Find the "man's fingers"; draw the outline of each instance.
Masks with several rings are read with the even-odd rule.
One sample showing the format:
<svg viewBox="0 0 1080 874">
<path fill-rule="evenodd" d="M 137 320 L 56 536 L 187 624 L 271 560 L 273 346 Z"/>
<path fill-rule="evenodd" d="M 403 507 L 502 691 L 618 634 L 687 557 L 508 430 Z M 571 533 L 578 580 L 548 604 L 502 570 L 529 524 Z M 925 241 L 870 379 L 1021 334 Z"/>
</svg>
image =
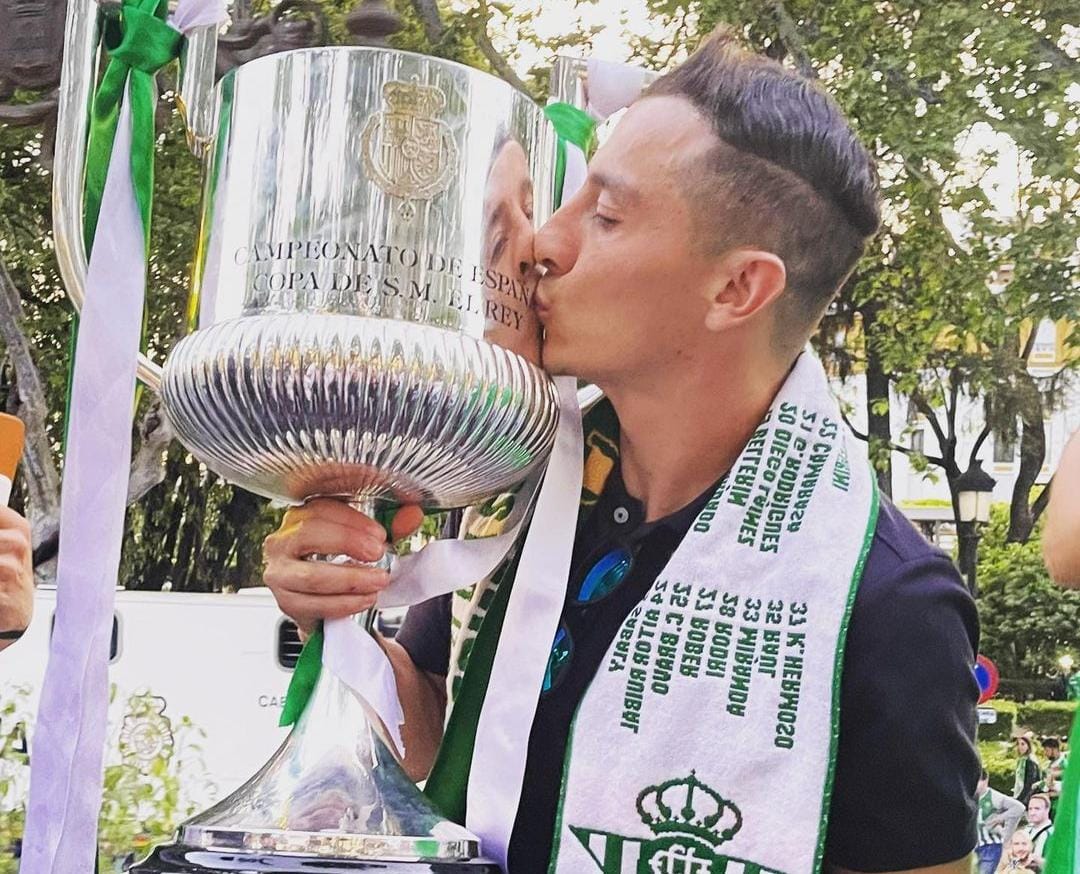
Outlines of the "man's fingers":
<svg viewBox="0 0 1080 874">
<path fill-rule="evenodd" d="M 266 585 L 276 592 L 280 590 L 311 596 L 356 595 L 376 594 L 384 589 L 389 582 L 389 573 L 384 569 L 331 564 L 323 561 L 281 560 L 269 563 L 263 577 Z"/>
<path fill-rule="evenodd" d="M 31 533 L 30 525 L 27 519 L 6 506 L 0 504 L 0 533 L 8 531 L 14 531 L 29 540 Z"/>
<path fill-rule="evenodd" d="M 356 595 L 332 595 L 316 596 L 300 594 L 286 590 L 274 591 L 275 597 L 282 612 L 296 621 L 299 627 L 310 633 L 319 619 L 334 619 L 352 615 L 373 608 L 378 594 Z"/>
<path fill-rule="evenodd" d="M 342 500 L 330 498 L 315 498 L 300 506 L 291 508 L 286 512 L 283 522 L 283 527 L 292 525 L 300 521 L 317 520 L 334 523 L 354 530 L 358 533 L 372 539 L 385 539 L 385 531 L 378 522 L 350 506 Z"/>
<path fill-rule="evenodd" d="M 424 511 L 417 505 L 412 504 L 402 506 L 396 511 L 391 524 L 391 539 L 396 541 L 412 535 L 422 524 L 424 517 Z"/>
<path fill-rule="evenodd" d="M 28 561 L 31 553 L 30 541 L 28 533 L 12 528 L 0 528 L 0 556 L 9 556 L 21 563 Z"/>
<path fill-rule="evenodd" d="M 368 562 L 378 561 L 383 555 L 386 547 L 385 537 L 372 537 L 367 531 L 345 526 L 325 519 L 308 518 L 296 521 L 292 524 L 283 524 L 282 528 L 267 538 L 264 544 L 264 551 L 270 559 L 280 557 L 299 559 L 309 555 L 346 555 L 359 561 Z"/>
</svg>

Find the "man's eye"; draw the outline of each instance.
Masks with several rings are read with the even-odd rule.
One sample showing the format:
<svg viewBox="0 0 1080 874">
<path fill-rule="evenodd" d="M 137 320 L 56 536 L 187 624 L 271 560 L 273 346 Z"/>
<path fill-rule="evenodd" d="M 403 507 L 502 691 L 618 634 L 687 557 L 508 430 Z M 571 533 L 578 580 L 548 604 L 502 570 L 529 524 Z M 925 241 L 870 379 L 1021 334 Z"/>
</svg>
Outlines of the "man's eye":
<svg viewBox="0 0 1080 874">
<path fill-rule="evenodd" d="M 607 229 L 612 228 L 619 223 L 616 219 L 606 216 L 599 212 L 595 212 L 593 215 L 593 219 L 602 227 Z"/>
</svg>

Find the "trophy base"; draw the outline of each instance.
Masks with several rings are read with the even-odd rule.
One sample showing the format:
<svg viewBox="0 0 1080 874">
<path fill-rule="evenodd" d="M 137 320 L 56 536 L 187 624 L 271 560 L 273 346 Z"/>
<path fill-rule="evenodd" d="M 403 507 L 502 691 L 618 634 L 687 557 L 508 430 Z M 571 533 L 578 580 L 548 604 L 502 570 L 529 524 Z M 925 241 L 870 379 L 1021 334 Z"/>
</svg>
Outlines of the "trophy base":
<svg viewBox="0 0 1080 874">
<path fill-rule="evenodd" d="M 390 874 L 501 874 L 501 869 L 494 863 L 482 860 L 462 861 L 397 861 L 355 860 L 249 852 L 242 853 L 213 851 L 181 844 L 158 846 L 147 859 L 129 869 L 130 874 L 266 874 L 269 870 L 281 874 L 351 874 L 355 872 L 386 872 Z"/>
</svg>

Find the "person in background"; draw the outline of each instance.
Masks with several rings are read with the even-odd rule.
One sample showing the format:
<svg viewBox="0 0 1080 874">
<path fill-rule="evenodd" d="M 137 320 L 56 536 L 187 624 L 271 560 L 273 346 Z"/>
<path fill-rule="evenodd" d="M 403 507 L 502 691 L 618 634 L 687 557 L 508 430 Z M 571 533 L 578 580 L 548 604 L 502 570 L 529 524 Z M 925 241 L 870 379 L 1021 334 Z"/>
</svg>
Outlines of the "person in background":
<svg viewBox="0 0 1080 874">
<path fill-rule="evenodd" d="M 984 767 L 977 785 L 977 809 L 978 841 L 976 849 L 977 874 L 993 874 L 998 870 L 998 864 L 1002 858 L 1004 846 L 1010 841 L 1024 812 L 1024 806 L 1018 801 L 990 787 L 988 773 Z"/>
<path fill-rule="evenodd" d="M 1013 835 L 1009 843 L 1009 849 L 1003 856 L 997 869 L 997 874 L 1008 872 L 1039 874 L 1040 868 L 1032 858 L 1032 840 L 1023 830 L 1018 830 Z"/>
<path fill-rule="evenodd" d="M 1042 779 L 1036 786 L 1036 794 L 1046 794 L 1050 802 L 1051 810 L 1051 820 L 1060 794 L 1060 785 L 1067 762 L 1067 756 L 1063 754 L 1060 739 L 1056 737 L 1050 736 L 1041 739 L 1040 743 L 1047 762 Z"/>
<path fill-rule="evenodd" d="M 1022 830 L 1032 839 L 1032 857 L 1037 863 L 1041 867 L 1044 862 L 1046 843 L 1053 831 L 1053 824 L 1050 817 L 1051 809 L 1051 802 L 1048 796 L 1037 792 L 1030 799 L 1027 806 L 1026 823 Z"/>
<path fill-rule="evenodd" d="M 21 637 L 29 624 L 32 617 L 34 585 L 31 557 L 31 536 L 29 524 L 25 518 L 8 507 L 0 505 L 0 650 L 5 649 Z"/>
<path fill-rule="evenodd" d="M 1051 576 L 1058 585 L 1075 588 L 1080 587 L 1080 432 L 1076 432 L 1070 439 L 1062 455 L 1051 486 L 1051 494 L 1046 513 L 1046 523 L 1042 538 L 1044 559 Z"/>
<path fill-rule="evenodd" d="M 1034 756 L 1033 744 L 1034 736 L 1030 731 L 1015 738 L 1018 758 L 1016 765 L 1015 777 L 1012 796 L 1026 806 L 1042 776 L 1041 770 Z"/>
</svg>

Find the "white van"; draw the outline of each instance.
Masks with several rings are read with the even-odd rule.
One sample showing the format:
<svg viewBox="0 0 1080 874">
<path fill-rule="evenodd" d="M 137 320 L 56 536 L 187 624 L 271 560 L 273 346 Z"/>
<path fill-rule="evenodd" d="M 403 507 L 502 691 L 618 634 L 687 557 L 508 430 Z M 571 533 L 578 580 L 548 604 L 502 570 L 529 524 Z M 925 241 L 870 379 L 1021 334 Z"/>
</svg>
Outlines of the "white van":
<svg viewBox="0 0 1080 874">
<path fill-rule="evenodd" d="M 300 647 L 295 625 L 281 614 L 269 590 L 260 588 L 229 594 L 117 591 L 109 676 L 116 689 L 111 705 L 106 764 L 120 760 L 120 747 L 161 742 L 161 725 L 178 737 L 195 733 L 181 726 L 182 717 L 190 718 L 193 728 L 206 734 L 198 742 L 202 749 L 191 760 L 205 767 L 183 767 L 184 792 L 201 808 L 236 788 L 264 764 L 287 733 L 277 722 Z M 56 595 L 55 588 L 41 588 L 36 592 L 34 620 L 25 636 L 0 654 L 0 713 L 4 702 L 17 701 L 17 711 L 5 718 L 25 725 L 25 747 L 33 757 L 33 722 L 47 659 Z M 155 697 L 153 724 L 123 725 L 130 695 L 147 693 Z M 11 774 L 12 761 L 4 763 L 8 777 L 15 777 L 1 803 L 9 808 L 27 788 L 28 773 Z M 0 715 L 0 738 L 19 726 L 6 725 Z"/>
</svg>

